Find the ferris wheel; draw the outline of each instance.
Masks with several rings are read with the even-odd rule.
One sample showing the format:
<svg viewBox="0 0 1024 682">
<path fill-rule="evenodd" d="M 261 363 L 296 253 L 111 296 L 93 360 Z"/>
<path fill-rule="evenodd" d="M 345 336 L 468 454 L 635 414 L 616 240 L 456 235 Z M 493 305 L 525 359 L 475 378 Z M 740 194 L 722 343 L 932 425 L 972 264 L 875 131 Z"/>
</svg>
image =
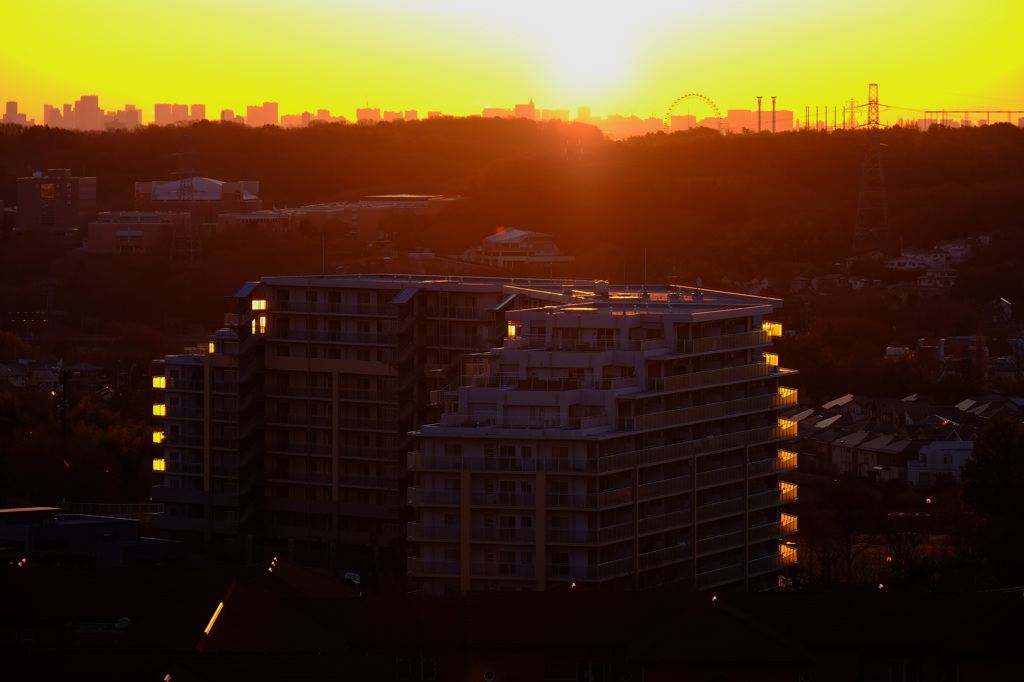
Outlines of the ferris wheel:
<svg viewBox="0 0 1024 682">
<path fill-rule="evenodd" d="M 717 123 L 717 129 L 719 133 L 723 132 L 723 123 L 722 116 L 718 108 L 711 99 L 699 93 L 687 93 L 674 101 L 663 119 L 664 128 L 668 130 L 672 127 L 672 116 L 690 115 L 716 118 Z"/>
</svg>

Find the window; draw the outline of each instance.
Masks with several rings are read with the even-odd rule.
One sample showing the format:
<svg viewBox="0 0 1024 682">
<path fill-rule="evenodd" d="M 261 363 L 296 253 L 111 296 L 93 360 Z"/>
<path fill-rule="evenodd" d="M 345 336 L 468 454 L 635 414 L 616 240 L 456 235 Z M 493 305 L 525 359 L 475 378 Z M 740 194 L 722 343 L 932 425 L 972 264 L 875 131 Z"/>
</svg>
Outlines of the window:
<svg viewBox="0 0 1024 682">
<path fill-rule="evenodd" d="M 154 376 L 152 379 L 153 388 L 162 389 L 166 388 L 166 378 L 163 376 Z"/>
<path fill-rule="evenodd" d="M 267 301 L 264 299 L 255 299 L 251 301 L 251 309 L 255 311 L 266 310 L 267 305 Z"/>
<path fill-rule="evenodd" d="M 152 412 L 153 416 L 166 416 L 166 406 L 162 404 L 153 404 Z"/>
<path fill-rule="evenodd" d="M 166 463 L 164 459 L 160 458 L 154 458 L 153 461 L 153 471 L 157 471 L 161 472 L 166 470 Z"/>
</svg>

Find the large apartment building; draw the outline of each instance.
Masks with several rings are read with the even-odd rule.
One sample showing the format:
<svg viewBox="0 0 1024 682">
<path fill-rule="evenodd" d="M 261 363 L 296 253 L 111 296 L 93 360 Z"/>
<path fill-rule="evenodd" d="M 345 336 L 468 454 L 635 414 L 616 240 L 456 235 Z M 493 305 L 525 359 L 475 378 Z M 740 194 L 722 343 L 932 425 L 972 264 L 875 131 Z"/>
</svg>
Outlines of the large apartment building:
<svg viewBox="0 0 1024 682">
<path fill-rule="evenodd" d="M 153 467 L 158 477 L 152 500 L 165 503 L 166 513 L 153 523 L 170 537 L 188 542 L 191 549 L 215 556 L 246 558 L 268 553 L 312 564 L 331 565 L 352 561 L 353 548 L 382 547 L 404 539 L 404 463 L 413 443 L 410 433 L 422 424 L 438 421 L 438 407 L 430 404 L 429 392 L 457 376 L 462 357 L 501 344 L 505 307 L 540 303 L 528 291 L 509 293 L 504 279 L 430 278 L 386 274 L 319 277 L 270 277 L 244 284 L 232 296 L 224 327 L 211 336 L 207 345 L 155 361 L 152 374 L 156 395 L 153 412 L 161 424 L 153 437 L 163 448 Z"/>
<path fill-rule="evenodd" d="M 579 281 L 377 275 L 270 277 L 244 284 L 229 299 L 232 311 L 206 345 L 154 361 L 153 376 L 160 456 L 153 462 L 157 480 L 152 499 L 166 507 L 153 526 L 209 555 L 246 560 L 272 555 L 342 569 L 369 551 L 390 547 L 417 589 L 431 594 L 483 588 L 543 589 L 575 581 L 614 588 L 705 587 L 731 583 L 751 589 L 774 585 L 781 566 L 796 559 L 783 541 L 796 522 L 780 509 L 796 492 L 778 474 L 796 466 L 795 457 L 775 446 L 794 429 L 778 419 L 777 409 L 795 402 L 795 393 L 777 385 L 786 373 L 764 349 L 772 342 L 764 322 L 779 300 L 677 287 L 610 287 Z"/>
<path fill-rule="evenodd" d="M 778 368 L 776 356 L 765 351 L 778 327 L 765 319 L 780 301 L 678 287 L 614 290 L 601 282 L 589 291 L 573 291 L 570 303 L 509 312 L 503 346 L 465 358 L 462 385 L 437 396 L 445 408 L 439 422 L 420 427 L 418 450 L 410 454 L 409 467 L 416 479 L 407 496 L 416 513 L 408 532 L 414 554 L 407 562 L 413 586 L 426 594 L 456 594 L 474 590 L 544 590 L 586 586 L 604 589 L 769 589 L 779 585 L 785 566 L 796 562 L 796 552 L 785 540 L 796 531 L 796 518 L 783 512 L 784 504 L 796 498 L 796 486 L 780 480 L 780 474 L 796 469 L 796 454 L 777 448 L 779 440 L 795 436 L 795 426 L 779 419 L 779 410 L 796 402 L 796 391 L 778 384 L 791 371 Z"/>
</svg>

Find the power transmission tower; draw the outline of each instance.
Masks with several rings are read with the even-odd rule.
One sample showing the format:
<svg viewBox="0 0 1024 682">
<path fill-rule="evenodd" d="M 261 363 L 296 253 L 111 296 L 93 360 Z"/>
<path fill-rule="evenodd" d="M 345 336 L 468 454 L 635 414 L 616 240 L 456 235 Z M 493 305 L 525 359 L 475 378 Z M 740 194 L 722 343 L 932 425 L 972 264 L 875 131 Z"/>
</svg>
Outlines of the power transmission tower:
<svg viewBox="0 0 1024 682">
<path fill-rule="evenodd" d="M 183 261 L 189 265 L 196 263 L 201 259 L 202 253 L 200 237 L 198 227 L 195 223 L 194 209 L 195 199 L 194 174 L 192 166 L 192 150 L 190 145 L 189 134 L 185 132 L 182 152 L 176 155 L 179 157 L 177 208 L 178 214 L 187 213 L 187 221 L 184 225 L 180 222 L 174 222 L 170 262 Z"/>
<path fill-rule="evenodd" d="M 885 252 L 889 251 L 888 211 L 881 152 L 879 132 L 878 84 L 869 84 L 868 120 L 866 126 L 868 130 L 868 140 L 863 164 L 861 184 L 853 242 L 854 251 L 867 247 L 873 247 Z"/>
</svg>

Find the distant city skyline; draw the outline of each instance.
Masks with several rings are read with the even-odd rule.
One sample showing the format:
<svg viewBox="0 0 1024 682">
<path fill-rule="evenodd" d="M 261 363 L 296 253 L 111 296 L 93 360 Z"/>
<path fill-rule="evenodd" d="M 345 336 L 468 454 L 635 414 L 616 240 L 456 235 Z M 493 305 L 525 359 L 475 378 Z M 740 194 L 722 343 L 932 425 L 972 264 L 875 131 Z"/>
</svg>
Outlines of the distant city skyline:
<svg viewBox="0 0 1024 682">
<path fill-rule="evenodd" d="M 969 7 L 947 0 L 866 1 L 855 6 L 795 0 L 781 5 L 742 0 L 700 5 L 637 0 L 625 11 L 580 10 L 575 4 L 526 0 L 508 6 L 457 0 L 386 0 L 370 5 L 343 0 L 310 0 L 284 9 L 268 0 L 221 0 L 215 3 L 183 0 L 173 5 L 140 5 L 122 0 L 51 0 L 45 16 L 29 2 L 4 8 L 11 30 L 0 43 L 0 99 L 20 102 L 20 111 L 40 122 L 45 104 L 59 107 L 88 93 L 114 109 L 131 103 L 143 111 L 146 123 L 156 103 L 205 103 L 210 120 L 229 109 L 239 116 L 248 106 L 274 100 L 283 114 L 325 109 L 352 120 L 356 108 L 431 111 L 457 116 L 477 115 L 487 106 L 505 108 L 533 99 L 537 108 L 571 110 L 588 106 L 596 117 L 634 114 L 641 118 L 662 117 L 675 99 L 691 91 L 708 96 L 722 109 L 756 109 L 756 96 L 777 96 L 780 107 L 802 116 L 805 107 L 841 107 L 852 98 L 865 104 L 868 83 L 879 83 L 884 121 L 924 117 L 927 110 L 1024 110 L 1024 80 L 1015 33 L 1024 11 L 1011 0 L 992 0 Z"/>
</svg>

